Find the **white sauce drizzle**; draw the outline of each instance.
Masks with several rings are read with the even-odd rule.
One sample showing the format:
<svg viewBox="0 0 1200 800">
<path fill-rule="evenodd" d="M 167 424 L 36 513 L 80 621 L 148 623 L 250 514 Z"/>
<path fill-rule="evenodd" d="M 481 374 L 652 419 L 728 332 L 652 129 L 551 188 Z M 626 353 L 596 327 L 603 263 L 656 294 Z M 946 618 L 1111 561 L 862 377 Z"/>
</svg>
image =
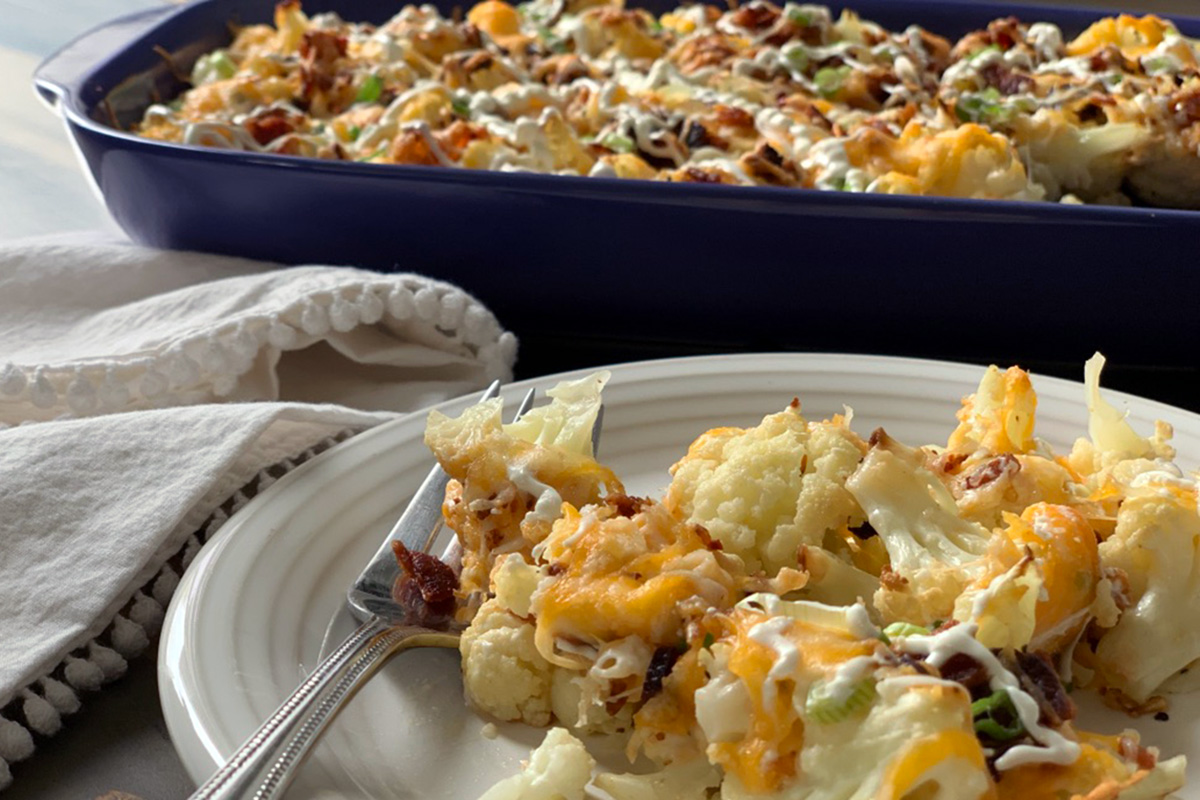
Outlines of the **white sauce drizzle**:
<svg viewBox="0 0 1200 800">
<path fill-rule="evenodd" d="M 1052 729 L 1042 726 L 1038 720 L 1040 713 L 1037 702 L 1021 688 L 1018 680 L 996 657 L 993 653 L 974 638 L 977 627 L 974 623 L 962 623 L 935 635 L 906 637 L 898 641 L 899 647 L 910 654 L 926 656 L 926 662 L 940 669 L 954 654 L 965 654 L 981 664 L 989 674 L 989 685 L 993 691 L 1006 690 L 1025 729 L 1035 741 L 1044 746 L 1016 745 L 1005 752 L 995 763 L 997 770 L 1005 770 L 1029 764 L 1048 763 L 1063 765 L 1074 763 L 1080 755 L 1080 746 Z"/>
<path fill-rule="evenodd" d="M 553 487 L 539 481 L 527 465 L 523 464 L 515 466 L 510 463 L 507 468 L 508 479 L 519 489 L 536 497 L 534 509 L 527 514 L 527 518 L 544 522 L 552 522 L 561 515 L 562 497 Z M 577 536 L 583 531 L 586 520 L 586 514 L 581 520 L 575 536 Z M 565 547 L 573 544 L 564 541 Z"/>
</svg>

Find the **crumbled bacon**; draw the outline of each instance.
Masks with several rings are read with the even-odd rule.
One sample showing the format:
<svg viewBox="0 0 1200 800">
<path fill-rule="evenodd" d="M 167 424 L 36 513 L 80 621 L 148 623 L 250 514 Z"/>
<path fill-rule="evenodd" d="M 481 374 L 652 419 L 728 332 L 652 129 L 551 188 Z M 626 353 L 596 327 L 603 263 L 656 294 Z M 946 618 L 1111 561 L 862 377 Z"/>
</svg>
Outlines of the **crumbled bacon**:
<svg viewBox="0 0 1200 800">
<path fill-rule="evenodd" d="M 1006 453 L 992 459 L 974 471 L 963 480 L 963 488 L 969 491 L 979 489 L 998 480 L 1002 477 L 1010 477 L 1020 471 L 1021 467 L 1020 462 L 1012 455 Z"/>
<path fill-rule="evenodd" d="M 1067 694 L 1056 671 L 1048 657 L 1042 653 L 1028 653 L 1018 650 L 1015 654 L 1015 667 L 1013 671 L 1017 676 L 1023 689 L 1038 702 L 1042 724 L 1056 728 L 1076 717 L 1076 706 Z"/>
<path fill-rule="evenodd" d="M 297 121 L 292 114 L 283 109 L 275 108 L 266 110 L 246 120 L 243 125 L 260 145 L 265 145 L 274 140 L 295 130 L 297 126 Z"/>
<path fill-rule="evenodd" d="M 753 2 L 739 8 L 730 14 L 728 18 L 730 23 L 749 31 L 756 32 L 764 30 L 772 26 L 781 15 L 780 9 L 772 4 L 764 2 Z"/>
<path fill-rule="evenodd" d="M 723 34 L 713 33 L 688 39 L 681 47 L 678 56 L 678 65 L 683 74 L 690 74 L 706 67 L 720 66 L 737 55 L 738 49 Z"/>
<path fill-rule="evenodd" d="M 964 653 L 954 653 L 940 668 L 941 677 L 946 680 L 957 682 L 971 691 L 987 685 L 990 676 L 986 667 L 978 661 Z"/>
<path fill-rule="evenodd" d="M 647 498 L 635 497 L 622 494 L 610 494 L 605 498 L 605 502 L 616 511 L 619 516 L 630 518 L 643 510 L 646 506 L 651 505 L 653 501 Z"/>
<path fill-rule="evenodd" d="M 678 647 L 659 647 L 655 651 L 648 666 L 644 679 L 641 699 L 643 703 L 663 691 L 663 680 L 667 677 L 682 654 L 683 650 Z"/>
<path fill-rule="evenodd" d="M 993 63 L 985 66 L 979 73 L 987 85 L 994 87 L 1003 95 L 1011 95 L 1029 91 L 1035 86 L 1033 78 L 1021 73 L 1002 63 Z"/>
<path fill-rule="evenodd" d="M 392 546 L 397 562 L 403 571 L 393 587 L 393 598 L 416 617 L 427 622 L 432 619 L 453 616 L 456 604 L 456 593 L 459 587 L 458 578 L 451 567 L 429 554 L 408 550 L 400 541 L 393 541 Z"/>
</svg>

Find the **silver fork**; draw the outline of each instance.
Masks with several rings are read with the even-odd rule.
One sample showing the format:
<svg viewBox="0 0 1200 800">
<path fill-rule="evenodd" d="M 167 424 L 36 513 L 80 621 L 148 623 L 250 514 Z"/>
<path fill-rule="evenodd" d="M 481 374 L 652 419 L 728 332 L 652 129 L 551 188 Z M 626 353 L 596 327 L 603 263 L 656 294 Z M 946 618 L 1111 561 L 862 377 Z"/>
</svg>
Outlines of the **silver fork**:
<svg viewBox="0 0 1200 800">
<path fill-rule="evenodd" d="M 409 552 L 428 554 L 442 525 L 442 505 L 449 476 L 436 463 L 385 541 L 347 593 L 349 610 L 361 624 L 341 645 L 334 649 L 220 769 L 191 796 L 191 800 L 267 800 L 280 796 L 323 731 L 354 694 L 395 652 L 416 647 L 458 647 L 458 634 L 450 620 L 413 619 L 412 608 L 401 605 L 392 595 L 400 572 L 392 542 L 400 542 Z M 533 405 L 535 390 L 528 391 L 514 418 L 519 418 Z M 496 381 L 482 396 L 481 401 L 498 396 L 500 384 Z"/>
</svg>

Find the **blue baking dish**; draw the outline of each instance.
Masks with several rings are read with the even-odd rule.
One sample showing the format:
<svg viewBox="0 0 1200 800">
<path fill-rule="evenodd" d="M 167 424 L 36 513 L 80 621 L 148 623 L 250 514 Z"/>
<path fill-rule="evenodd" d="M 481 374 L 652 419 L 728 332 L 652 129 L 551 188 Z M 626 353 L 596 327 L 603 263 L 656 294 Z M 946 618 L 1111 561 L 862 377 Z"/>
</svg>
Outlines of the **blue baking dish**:
<svg viewBox="0 0 1200 800">
<path fill-rule="evenodd" d="M 108 211 L 135 241 L 159 247 L 217 252 L 292 263 L 319 262 L 421 272 L 454 282 L 479 296 L 517 333 L 612 336 L 627 341 L 678 341 L 752 347 L 792 347 L 986 358 L 1079 360 L 1099 348 L 1118 362 L 1196 366 L 1200 287 L 1200 212 L 851 194 L 786 189 L 662 183 L 338 162 L 196 148 L 141 139 L 111 125 L 130 126 L 155 97 L 171 97 L 182 88 L 155 49 L 165 50 L 186 67 L 201 53 L 229 42 L 229 23 L 269 22 L 274 0 L 201 0 L 128 16 L 84 35 L 41 64 L 34 77 L 38 91 L 60 111 Z M 850 7 L 890 28 L 915 23 L 952 38 L 1008 14 L 1055 22 L 1070 36 L 1109 11 L 1039 8 L 950 0 L 857 0 Z M 306 12 L 335 11 L 349 20 L 381 22 L 399 10 L 398 0 L 305 0 Z M 1184 34 L 1200 37 L 1200 19 L 1176 19 Z M 676 4 L 671 0 L 638 0 L 658 12 Z"/>
</svg>

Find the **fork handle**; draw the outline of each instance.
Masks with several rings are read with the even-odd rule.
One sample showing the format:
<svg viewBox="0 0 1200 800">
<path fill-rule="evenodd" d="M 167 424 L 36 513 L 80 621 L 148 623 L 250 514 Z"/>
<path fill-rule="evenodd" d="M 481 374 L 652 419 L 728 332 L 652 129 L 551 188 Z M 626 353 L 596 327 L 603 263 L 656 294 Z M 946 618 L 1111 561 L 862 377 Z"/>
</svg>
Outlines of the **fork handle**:
<svg viewBox="0 0 1200 800">
<path fill-rule="evenodd" d="M 302 762 L 326 727 L 356 692 L 391 655 L 403 649 L 422 646 L 445 646 L 455 641 L 457 637 L 418 627 L 394 626 L 376 616 L 365 622 L 325 659 L 313 671 L 265 722 L 228 760 L 220 769 L 191 796 L 190 800 L 270 800 L 281 796 Z"/>
</svg>

